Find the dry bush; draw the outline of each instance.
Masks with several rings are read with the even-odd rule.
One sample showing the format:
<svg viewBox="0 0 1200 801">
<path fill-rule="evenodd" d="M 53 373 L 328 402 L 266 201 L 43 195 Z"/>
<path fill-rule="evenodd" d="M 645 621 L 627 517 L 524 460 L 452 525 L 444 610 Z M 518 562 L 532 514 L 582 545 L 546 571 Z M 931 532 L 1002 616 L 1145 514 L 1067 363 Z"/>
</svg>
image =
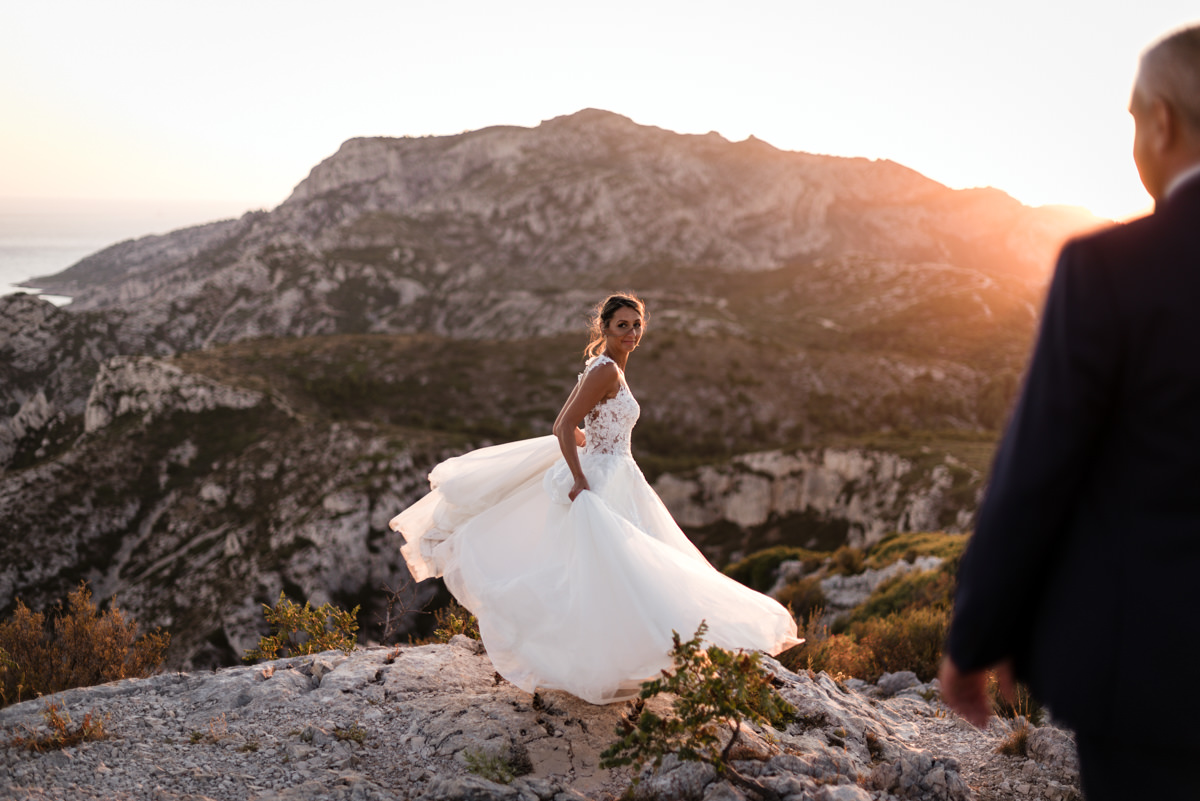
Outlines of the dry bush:
<svg viewBox="0 0 1200 801">
<path fill-rule="evenodd" d="M 807 619 L 813 610 L 824 608 L 826 601 L 822 588 L 820 576 L 809 576 L 787 585 L 776 594 L 777 601 L 790 609 L 796 620 L 802 622 Z"/>
<path fill-rule="evenodd" d="M 864 553 L 861 549 L 843 545 L 834 552 L 832 559 L 834 571 L 847 576 L 860 574 L 866 569 Z"/>
<path fill-rule="evenodd" d="M 994 673 L 989 672 L 987 679 L 987 691 L 995 712 L 998 716 L 1010 719 L 1024 718 L 1035 726 L 1040 725 L 1045 716 L 1045 710 L 1033 696 L 1025 685 L 1018 683 L 1014 686 L 1014 696 L 1011 702 L 1003 696 L 999 683 Z"/>
<path fill-rule="evenodd" d="M 837 678 L 867 676 L 873 669 L 873 655 L 852 637 L 844 634 L 833 635 L 825 624 L 821 623 L 823 609 L 817 608 L 810 611 L 804 621 L 801 636 L 806 640 L 803 644 L 780 655 L 780 662 L 793 671 L 807 669 L 818 672 L 824 671 Z"/>
<path fill-rule="evenodd" d="M 120 679 L 152 675 L 161 666 L 169 641 L 169 634 L 157 629 L 138 638 L 136 621 L 128 620 L 115 604 L 105 613 L 98 612 L 86 583 L 82 581 L 78 588 L 69 594 L 65 610 L 62 603 L 57 603 L 50 626 L 43 613 L 34 613 L 19 600 L 12 618 L 0 623 L 0 650 L 5 656 L 0 659 L 0 706 L 76 687 L 90 686 Z"/>
<path fill-rule="evenodd" d="M 1021 721 L 997 748 L 996 752 L 1004 755 L 1024 758 L 1028 756 L 1028 739 L 1032 728 L 1027 722 Z"/>
<path fill-rule="evenodd" d="M 838 679 L 852 677 L 866 679 L 875 672 L 873 655 L 867 647 L 857 642 L 852 636 L 842 634 L 828 636 L 825 640 L 806 642 L 806 651 L 801 656 L 799 667 L 805 667 L 816 672 L 823 671 Z"/>
<path fill-rule="evenodd" d="M 909 670 L 915 673 L 921 681 L 928 682 L 937 675 L 942 656 L 942 648 L 948 628 L 949 615 L 946 610 L 932 607 L 907 608 L 883 618 L 877 618 L 858 623 L 851 627 L 851 635 L 872 654 L 874 669 L 870 675 L 859 677 L 874 682 L 884 673 Z"/>
<path fill-rule="evenodd" d="M 108 735 L 104 727 L 104 718 L 92 710 L 85 714 L 81 723 L 76 728 L 71 718 L 64 708 L 54 703 L 48 703 L 42 713 L 49 730 L 48 734 L 27 737 L 17 736 L 8 743 L 13 747 L 21 748 L 40 753 L 65 748 L 87 741 L 95 741 L 105 739 Z"/>
<path fill-rule="evenodd" d="M 923 681 L 928 681 L 935 676 L 940 663 L 949 614 L 945 610 L 934 608 L 915 608 L 855 624 L 847 633 L 832 634 L 828 627 L 819 622 L 821 610 L 811 612 L 804 626 L 803 637 L 807 640 L 803 645 L 784 654 L 781 661 L 792 670 L 806 668 L 815 671 L 824 671 L 835 677 L 853 677 L 874 683 L 883 673 L 911 670 Z"/>
</svg>

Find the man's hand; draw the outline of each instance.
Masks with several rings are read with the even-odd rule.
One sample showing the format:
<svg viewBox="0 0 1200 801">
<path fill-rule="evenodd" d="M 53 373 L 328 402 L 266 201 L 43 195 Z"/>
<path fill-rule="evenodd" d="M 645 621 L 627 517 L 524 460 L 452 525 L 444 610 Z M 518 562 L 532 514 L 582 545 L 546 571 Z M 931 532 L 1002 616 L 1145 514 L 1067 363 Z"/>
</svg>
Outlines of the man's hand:
<svg viewBox="0 0 1200 801">
<path fill-rule="evenodd" d="M 987 691 L 987 670 L 961 672 L 950 657 L 946 656 L 943 660 L 939 673 L 942 699 L 953 711 L 978 728 L 985 728 L 992 713 L 992 707 Z M 993 668 L 1000 686 L 1001 693 L 1011 703 L 1015 696 L 1015 684 L 1010 663 L 1006 660 Z"/>
</svg>

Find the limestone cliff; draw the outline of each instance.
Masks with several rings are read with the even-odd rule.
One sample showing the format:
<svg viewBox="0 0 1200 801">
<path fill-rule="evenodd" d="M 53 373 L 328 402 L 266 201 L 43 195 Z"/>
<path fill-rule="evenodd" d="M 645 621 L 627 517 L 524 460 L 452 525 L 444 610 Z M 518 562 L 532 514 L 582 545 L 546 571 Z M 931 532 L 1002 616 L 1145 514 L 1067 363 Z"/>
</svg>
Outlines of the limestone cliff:
<svg viewBox="0 0 1200 801">
<path fill-rule="evenodd" d="M 923 466 L 894 452 L 859 449 L 827 448 L 786 453 L 778 451 L 743 454 L 721 464 L 702 467 L 683 475 L 662 475 L 654 487 L 681 525 L 689 529 L 700 546 L 729 561 L 761 548 L 782 543 L 824 550 L 842 544 L 863 547 L 877 542 L 890 531 L 968 531 L 972 522 L 977 493 L 982 489 L 982 475 L 948 454 Z M 722 537 L 705 536 L 705 530 L 723 523 Z M 741 537 L 730 537 L 730 529 L 743 532 Z"/>
<path fill-rule="evenodd" d="M 160 416 L 177 412 L 196 413 L 218 409 L 247 409 L 259 405 L 264 399 L 260 393 L 229 387 L 203 377 L 186 374 L 177 367 L 148 357 L 117 357 L 103 364 L 90 391 L 84 414 L 84 431 L 91 434 L 109 425 L 116 419 L 128 414 L 142 415 L 142 422 L 147 423 Z"/>
<path fill-rule="evenodd" d="M 17 596 L 34 609 L 46 609 L 80 579 L 88 580 L 99 599 L 116 595 L 120 604 L 146 626 L 163 626 L 172 632 L 171 666 L 230 664 L 262 635 L 261 603 L 273 603 L 282 590 L 298 600 L 335 600 L 347 607 L 363 601 L 366 629 L 384 602 L 383 584 L 401 591 L 401 600 L 415 610 L 428 600 L 434 587 L 414 588 L 399 555 L 400 543 L 386 525 L 388 519 L 424 491 L 427 467 L 442 453 L 368 424 L 315 424 L 294 418 L 286 407 L 256 392 L 231 387 L 147 357 L 116 357 L 101 366 L 85 412 L 86 430 L 64 454 L 0 476 L 0 515 L 6 536 L 0 539 L 0 609 L 11 610 Z"/>
</svg>

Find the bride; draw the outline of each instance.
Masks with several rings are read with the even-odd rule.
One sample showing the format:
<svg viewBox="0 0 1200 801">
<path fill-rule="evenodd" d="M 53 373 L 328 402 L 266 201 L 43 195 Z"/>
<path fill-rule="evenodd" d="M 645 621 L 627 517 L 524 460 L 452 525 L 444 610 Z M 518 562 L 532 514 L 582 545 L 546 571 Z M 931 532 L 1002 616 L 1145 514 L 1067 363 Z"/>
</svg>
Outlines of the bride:
<svg viewBox="0 0 1200 801">
<path fill-rule="evenodd" d="M 713 568 L 679 528 L 632 458 L 629 436 L 641 410 L 626 382 L 625 369 L 645 330 L 646 314 L 643 303 L 633 295 L 615 294 L 596 307 L 585 369 L 555 422 L 553 435 L 480 449 L 439 464 L 430 474 L 431 492 L 389 522 L 406 539 L 402 552 L 416 580 L 441 576 L 456 599 L 476 616 L 484 645 L 498 673 L 523 690 L 560 689 L 597 705 L 636 697 L 642 682 L 671 667 L 672 630 L 688 638 L 704 620 L 708 626 L 705 641 L 726 648 L 759 649 L 775 654 L 800 642 L 792 615 L 777 602 L 738 583 Z"/>
</svg>

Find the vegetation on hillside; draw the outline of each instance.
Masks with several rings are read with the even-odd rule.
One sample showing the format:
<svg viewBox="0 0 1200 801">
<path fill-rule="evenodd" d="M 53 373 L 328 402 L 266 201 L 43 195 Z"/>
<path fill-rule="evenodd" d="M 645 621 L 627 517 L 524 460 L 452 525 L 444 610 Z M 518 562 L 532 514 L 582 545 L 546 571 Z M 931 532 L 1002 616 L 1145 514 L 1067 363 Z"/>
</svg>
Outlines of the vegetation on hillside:
<svg viewBox="0 0 1200 801">
<path fill-rule="evenodd" d="M 778 547 L 756 552 L 724 568 L 726 574 L 762 592 L 774 588 L 780 566 L 789 561 L 799 565 L 798 577 L 776 590 L 775 597 L 791 609 L 806 642 L 780 655 L 780 662 L 794 670 L 825 671 L 837 679 L 855 678 L 874 683 L 885 673 L 912 671 L 925 683 L 936 677 L 943 655 L 942 650 L 952 612 L 956 571 L 967 542 L 967 536 L 929 532 L 892 534 L 861 552 L 844 547 L 834 552 L 816 552 L 798 548 Z M 931 570 L 910 569 L 883 581 L 858 606 L 835 615 L 827 614 L 820 581 L 830 576 L 882 569 L 901 561 L 913 564 L 920 558 L 932 556 L 942 561 Z M 997 713 L 1009 717 L 1023 716 L 1036 722 L 1042 710 L 1024 687 L 1019 687 L 1013 703 L 1002 698 L 994 680 L 989 689 Z"/>
<path fill-rule="evenodd" d="M 967 537 L 941 533 L 894 533 L 864 550 L 844 547 L 825 553 L 781 546 L 754 553 L 725 568 L 726 574 L 762 592 L 772 588 L 783 562 L 799 563 L 798 577 L 777 590 L 776 597 L 791 608 L 807 642 L 785 653 L 780 660 L 793 669 L 805 668 L 874 681 L 884 673 L 912 669 L 924 682 L 936 676 L 953 599 L 954 577 Z M 880 569 L 901 560 L 912 564 L 925 555 L 943 560 L 935 569 L 904 571 L 879 584 L 867 599 L 854 608 L 830 619 L 825 613 L 821 580 L 832 575 L 854 575 L 868 568 Z"/>
<path fill-rule="evenodd" d="M 628 371 L 644 412 L 633 435 L 639 463 L 651 480 L 661 472 L 684 470 L 747 452 L 831 444 L 897 450 L 924 461 L 949 455 L 973 469 L 989 461 L 994 435 L 985 424 L 973 378 L 905 383 L 900 375 L 923 367 L 903 364 L 916 357 L 895 357 L 896 365 L 882 370 L 873 355 L 854 353 L 802 353 L 793 345 L 769 344 L 749 336 L 692 337 L 668 330 L 649 334 Z M 360 421 L 455 437 L 459 443 L 499 442 L 548 433 L 581 368 L 582 337 L 558 336 L 516 341 L 459 340 L 432 336 L 390 336 L 365 334 L 286 339 L 257 339 L 181 354 L 173 360 L 181 368 L 277 397 L 305 418 L 330 421 Z M 780 369 L 798 358 L 804 362 L 804 370 Z M 820 390 L 813 384 L 812 371 L 822 374 Z"/>
<path fill-rule="evenodd" d="M 137 636 L 137 622 L 127 617 L 114 603 L 107 611 L 99 612 L 86 583 L 82 583 L 69 595 L 65 607 L 60 601 L 49 620 L 42 612 L 33 612 L 19 601 L 11 618 L 0 622 L 0 707 L 76 687 L 90 686 L 120 679 L 152 675 L 161 665 L 170 637 L 168 633 L 158 630 Z"/>
</svg>

